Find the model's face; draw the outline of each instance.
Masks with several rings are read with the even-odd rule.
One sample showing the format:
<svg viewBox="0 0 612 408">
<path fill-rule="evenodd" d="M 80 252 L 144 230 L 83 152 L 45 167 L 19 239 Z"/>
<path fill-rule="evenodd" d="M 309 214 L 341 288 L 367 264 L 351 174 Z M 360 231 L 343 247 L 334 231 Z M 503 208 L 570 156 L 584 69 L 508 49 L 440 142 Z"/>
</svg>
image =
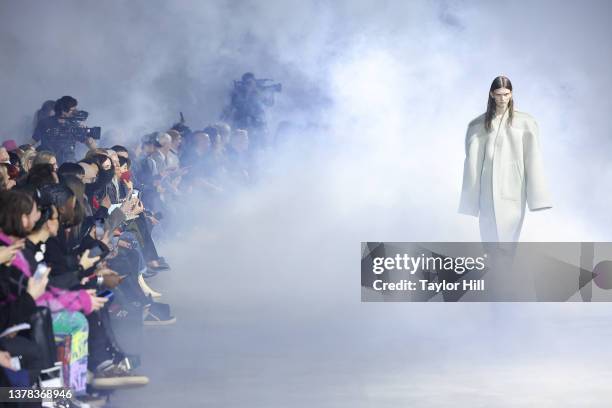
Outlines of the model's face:
<svg viewBox="0 0 612 408">
<path fill-rule="evenodd" d="M 505 109 L 510 101 L 512 97 L 512 91 L 506 88 L 500 88 L 495 90 L 490 93 L 491 97 L 493 98 L 495 102 L 497 107 L 500 108 Z"/>
</svg>

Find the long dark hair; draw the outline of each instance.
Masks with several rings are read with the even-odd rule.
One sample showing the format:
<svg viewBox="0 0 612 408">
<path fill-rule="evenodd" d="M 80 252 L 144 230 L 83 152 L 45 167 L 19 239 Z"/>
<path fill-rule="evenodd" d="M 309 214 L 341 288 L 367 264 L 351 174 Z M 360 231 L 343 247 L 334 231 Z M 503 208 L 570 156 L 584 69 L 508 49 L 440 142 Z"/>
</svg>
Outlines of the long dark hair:
<svg viewBox="0 0 612 408">
<path fill-rule="evenodd" d="M 25 180 L 25 184 L 30 185 L 36 188 L 39 188 L 45 185 L 51 184 L 55 184 L 57 182 L 54 173 L 55 173 L 52 164 L 38 164 L 31 167 Z"/>
<path fill-rule="evenodd" d="M 496 110 L 496 106 L 494 98 L 491 97 L 491 92 L 492 92 L 498 89 L 504 88 L 508 89 L 512 92 L 512 83 L 507 77 L 503 76 L 498 76 L 492 81 L 489 92 L 488 96 L 487 109 L 485 116 L 485 128 L 487 131 L 491 131 L 492 125 L 492 120 L 495 114 Z M 513 99 L 511 96 L 508 106 L 508 125 L 512 125 L 513 113 L 514 113 L 513 106 Z"/>
<path fill-rule="evenodd" d="M 6 234 L 22 238 L 27 236 L 30 231 L 27 231 L 22 224 L 22 215 L 29 215 L 34 207 L 35 203 L 31 196 L 24 192 L 9 190 L 0 193 L 0 230 Z"/>
<path fill-rule="evenodd" d="M 59 213 L 54 205 L 50 204 L 51 205 L 43 205 L 38 207 L 41 213 L 41 217 L 35 224 L 31 232 L 36 232 L 40 231 L 47 222 L 52 219 L 54 214 L 57 214 L 57 218 L 59 218 Z"/>
<path fill-rule="evenodd" d="M 106 193 L 106 187 L 112 180 L 114 176 L 114 166 L 110 157 L 102 154 L 94 154 L 89 158 L 91 161 L 84 160 L 86 162 L 95 164 L 99 169 L 97 178 L 94 183 L 89 183 L 85 185 L 85 191 L 88 198 L 91 201 L 94 196 L 98 199 L 103 198 Z M 111 167 L 107 170 L 103 170 L 103 163 L 107 161 L 107 160 L 111 162 Z"/>
<path fill-rule="evenodd" d="M 63 184 L 49 184 L 41 188 L 41 199 L 54 205 L 58 209 L 60 224 L 64 227 L 71 227 L 83 221 L 76 219 L 75 210 L 70 207 L 70 201 L 75 195 L 71 189 Z"/>
<path fill-rule="evenodd" d="M 77 217 L 79 217 L 79 213 L 82 213 L 81 219 L 89 214 L 86 213 L 91 213 L 91 208 L 87 209 L 89 205 L 86 201 L 85 194 L 85 184 L 76 176 L 69 175 L 65 176 L 62 182 L 64 184 L 72 190 L 76 197 L 76 202 L 75 212 L 77 213 Z"/>
<path fill-rule="evenodd" d="M 80 241 L 83 237 L 85 230 L 83 230 L 84 222 L 85 218 L 91 214 L 91 209 L 85 198 L 85 184 L 77 177 L 72 175 L 68 175 L 63 178 L 62 184 L 66 185 L 74 194 L 76 198 L 76 204 L 75 204 L 73 224 L 69 233 L 69 240 Z"/>
</svg>

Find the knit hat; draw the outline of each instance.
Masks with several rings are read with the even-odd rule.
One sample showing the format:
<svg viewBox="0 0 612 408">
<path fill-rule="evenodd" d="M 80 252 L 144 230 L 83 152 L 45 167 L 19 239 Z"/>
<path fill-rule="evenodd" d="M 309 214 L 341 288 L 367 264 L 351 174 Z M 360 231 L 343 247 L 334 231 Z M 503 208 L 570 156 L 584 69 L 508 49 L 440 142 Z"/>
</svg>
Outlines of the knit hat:
<svg viewBox="0 0 612 408">
<path fill-rule="evenodd" d="M 2 144 L 3 148 L 4 146 L 8 152 L 18 149 L 18 146 L 15 140 L 10 139 L 5 141 Z"/>
</svg>

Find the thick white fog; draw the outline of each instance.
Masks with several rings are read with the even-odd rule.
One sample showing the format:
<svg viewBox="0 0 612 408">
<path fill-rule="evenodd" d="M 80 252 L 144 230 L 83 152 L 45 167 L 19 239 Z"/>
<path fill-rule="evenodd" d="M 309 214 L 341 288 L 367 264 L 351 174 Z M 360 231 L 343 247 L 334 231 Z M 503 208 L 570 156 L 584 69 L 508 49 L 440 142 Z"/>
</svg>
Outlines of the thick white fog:
<svg viewBox="0 0 612 408">
<path fill-rule="evenodd" d="M 610 238 L 609 195 L 604 181 L 611 175 L 605 152 L 609 149 L 609 65 L 611 47 L 608 38 L 607 17 L 611 9 L 606 1 L 578 3 L 549 1 L 532 3 L 442 2 L 246 2 L 65 2 L 50 3 L 29 1 L 1 3 L 1 85 L 5 102 L 0 117 L 0 136 L 26 140 L 31 131 L 31 116 L 44 100 L 70 93 L 91 113 L 90 124 L 100 124 L 115 137 L 133 139 L 176 122 L 182 110 L 191 126 L 199 129 L 218 118 L 234 79 L 247 70 L 282 82 L 285 90 L 270 114 L 271 126 L 285 119 L 299 125 L 316 124 L 323 127 L 297 135 L 306 144 L 316 141 L 308 156 L 323 154 L 325 161 L 308 171 L 323 176 L 320 193 L 354 220 L 371 209 L 385 214 L 360 222 L 367 239 L 477 239 L 476 220 L 455 216 L 462 167 L 464 134 L 468 121 L 483 112 L 489 83 L 495 75 L 504 74 L 514 80 L 516 108 L 534 115 L 539 124 L 555 210 L 527 217 L 523 240 L 582 240 Z M 398 234 L 389 235 L 388 229 L 396 223 Z M 304 158 L 302 144 L 294 155 Z M 387 224 L 377 236 L 379 224 Z"/>
<path fill-rule="evenodd" d="M 608 1 L 567 2 L 411 1 L 264 1 L 258 2 L 144 1 L 0 2 L 0 85 L 3 101 L 0 113 L 0 139 L 28 140 L 33 112 L 46 100 L 72 94 L 90 114 L 90 125 L 98 124 L 124 144 L 176 122 L 180 110 L 194 129 L 217 120 L 234 80 L 247 71 L 283 83 L 283 91 L 268 116 L 272 132 L 281 121 L 291 121 L 296 132 L 266 155 L 259 184 L 213 205 L 185 204 L 192 228 L 163 243 L 163 252 L 173 265 L 172 277 L 160 277 L 179 320 L 168 347 L 185 361 L 177 365 L 194 374 L 188 380 L 161 373 L 152 394 L 160 401 L 197 401 L 189 391 L 202 389 L 210 406 L 414 406 L 481 406 L 514 407 L 602 406 L 608 368 L 599 363 L 611 357 L 607 343 L 610 308 L 605 304 L 360 304 L 360 241 L 414 241 L 479 240 L 477 219 L 457 214 L 463 164 L 465 131 L 469 121 L 484 112 L 489 84 L 500 73 L 513 80 L 515 109 L 532 114 L 539 123 L 545 167 L 555 206 L 551 211 L 527 214 L 522 241 L 599 241 L 612 240 L 610 138 L 612 31 L 609 22 L 612 6 Z M 176 361 L 148 364 L 160 373 Z M 589 387 L 565 386 L 576 381 Z"/>
</svg>

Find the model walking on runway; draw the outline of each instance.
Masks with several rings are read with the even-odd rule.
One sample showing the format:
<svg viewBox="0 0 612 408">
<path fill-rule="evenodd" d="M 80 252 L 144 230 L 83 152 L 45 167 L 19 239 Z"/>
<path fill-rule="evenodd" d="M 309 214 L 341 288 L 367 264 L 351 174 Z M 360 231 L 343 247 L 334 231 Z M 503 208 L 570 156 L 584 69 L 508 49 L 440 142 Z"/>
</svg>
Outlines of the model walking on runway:
<svg viewBox="0 0 612 408">
<path fill-rule="evenodd" d="M 482 242 L 518 241 L 525 214 L 526 205 L 533 211 L 552 208 L 547 190 L 540 150 L 538 126 L 534 118 L 525 113 L 515 111 L 512 95 L 512 85 L 509 79 L 503 76 L 494 78 L 489 91 L 487 111 L 469 123 L 465 141 L 466 151 L 461 198 L 459 212 L 464 214 L 478 216 Z"/>
</svg>

